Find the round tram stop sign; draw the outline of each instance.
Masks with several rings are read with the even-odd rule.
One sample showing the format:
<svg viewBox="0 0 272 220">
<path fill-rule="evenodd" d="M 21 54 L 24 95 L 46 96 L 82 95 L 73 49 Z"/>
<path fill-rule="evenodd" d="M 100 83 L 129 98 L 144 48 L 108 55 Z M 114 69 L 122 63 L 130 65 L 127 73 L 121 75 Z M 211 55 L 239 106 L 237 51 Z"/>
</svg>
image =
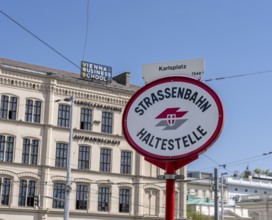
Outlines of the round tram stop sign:
<svg viewBox="0 0 272 220">
<path fill-rule="evenodd" d="M 139 153 L 146 157 L 158 160 L 179 160 L 203 152 L 214 143 L 220 134 L 223 126 L 224 117 L 223 106 L 218 96 L 213 90 L 203 83 L 197 80 L 191 78 L 178 76 L 160 78 L 144 86 L 133 95 L 127 104 L 123 116 L 123 128 L 125 137 L 129 144 Z"/>
</svg>

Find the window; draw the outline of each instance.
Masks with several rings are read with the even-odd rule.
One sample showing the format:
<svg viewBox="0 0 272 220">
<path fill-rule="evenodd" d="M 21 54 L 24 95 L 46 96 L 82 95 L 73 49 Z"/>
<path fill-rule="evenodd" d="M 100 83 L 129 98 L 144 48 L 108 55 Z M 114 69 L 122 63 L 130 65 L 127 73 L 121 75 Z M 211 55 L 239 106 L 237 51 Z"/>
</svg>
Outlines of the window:
<svg viewBox="0 0 272 220">
<path fill-rule="evenodd" d="M 100 171 L 105 172 L 110 172 L 111 166 L 111 150 L 109 149 L 101 149 L 100 156 Z"/>
<path fill-rule="evenodd" d="M 131 152 L 127 151 L 122 151 L 121 154 L 121 171 L 119 171 L 123 174 L 131 174 Z"/>
<path fill-rule="evenodd" d="M 20 180 L 19 197 L 18 204 L 19 206 L 23 206 L 34 207 L 34 202 L 35 192 L 36 182 L 32 180 L 26 181 L 28 180 Z"/>
<path fill-rule="evenodd" d="M 8 136 L 6 136 L 0 135 L 0 161 L 3 161 L 12 162 L 13 158 L 14 139 L 14 137 Z"/>
<path fill-rule="evenodd" d="M 79 149 L 78 167 L 78 169 L 84 170 L 88 170 L 89 169 L 90 153 L 90 147 L 86 146 L 80 146 Z"/>
<path fill-rule="evenodd" d="M 64 208 L 65 192 L 65 184 L 63 183 L 54 183 L 54 185 L 53 198 L 57 198 L 55 199 L 53 199 L 53 208 Z"/>
<path fill-rule="evenodd" d="M 10 96 L 2 95 L 1 99 L 0 114 L 0 118 L 2 118 L 16 120 L 17 102 L 17 98 L 12 96 Z"/>
<path fill-rule="evenodd" d="M 155 216 L 157 216 L 159 212 L 159 194 L 160 194 L 158 190 L 154 189 L 146 189 L 145 192 L 143 204 L 144 210 L 143 208 L 144 215 Z"/>
<path fill-rule="evenodd" d="M 25 117 L 25 121 L 37 123 L 40 123 L 41 109 L 41 102 L 39 101 L 28 99 L 26 101 Z"/>
<path fill-rule="evenodd" d="M 22 163 L 27 164 L 37 165 L 38 155 L 38 147 L 39 141 L 35 139 L 30 139 L 24 138 L 23 141 L 23 146 L 22 159 Z"/>
<path fill-rule="evenodd" d="M 128 189 L 120 189 L 119 194 L 119 212 L 123 212 L 127 213 L 129 212 L 130 196 L 130 190 Z"/>
<path fill-rule="evenodd" d="M 63 143 L 57 143 L 56 152 L 56 161 L 55 166 L 58 167 L 65 167 L 63 168 L 67 167 L 67 153 L 68 145 Z"/>
<path fill-rule="evenodd" d="M 78 183 L 76 190 L 76 209 L 85 210 L 87 209 L 88 190 L 88 186 L 87 185 L 79 184 Z"/>
<path fill-rule="evenodd" d="M 58 115 L 58 126 L 65 127 L 69 127 L 70 117 L 70 106 L 68 105 L 64 105 L 60 104 L 59 106 Z"/>
<path fill-rule="evenodd" d="M 92 110 L 83 108 L 81 110 L 80 128 L 80 129 L 85 130 L 92 130 Z"/>
<path fill-rule="evenodd" d="M 113 114 L 110 112 L 102 112 L 102 132 L 105 133 L 112 133 L 112 124 Z"/>
<path fill-rule="evenodd" d="M 99 187 L 98 202 L 98 211 L 109 211 L 109 206 L 110 192 L 109 187 Z"/>
<path fill-rule="evenodd" d="M 0 188 L 1 200 L 1 204 L 4 205 L 9 205 L 10 189 L 11 184 L 11 180 L 8 178 L 0 178 Z"/>
</svg>

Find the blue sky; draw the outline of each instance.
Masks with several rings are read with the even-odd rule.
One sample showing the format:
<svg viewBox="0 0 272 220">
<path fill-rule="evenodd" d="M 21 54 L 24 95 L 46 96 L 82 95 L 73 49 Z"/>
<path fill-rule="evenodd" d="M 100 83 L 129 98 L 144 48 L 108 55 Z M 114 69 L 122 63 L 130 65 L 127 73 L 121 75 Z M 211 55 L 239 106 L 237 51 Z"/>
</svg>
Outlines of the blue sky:
<svg viewBox="0 0 272 220">
<path fill-rule="evenodd" d="M 71 63 L 35 38 L 1 13 L 0 14 L 0 57 L 79 73 L 78 67 L 81 60 L 112 66 L 114 75 L 127 71 L 131 72 L 131 83 L 136 85 L 143 86 L 142 73 L 142 64 L 201 58 L 205 58 L 205 71 L 202 81 L 212 88 L 221 98 L 225 111 L 225 126 L 219 139 L 203 156 L 189 165 L 189 169 L 210 172 L 219 165 L 226 164 L 226 170 L 220 169 L 219 172 L 227 171 L 231 174 L 234 170 L 243 171 L 248 165 L 250 169 L 271 169 L 271 155 L 262 155 L 272 151 L 271 134 L 272 128 L 271 105 L 272 57 L 272 4 L 270 0 L 255 1 L 251 0 L 230 1 L 202 0 L 136 0 L 89 0 L 89 6 L 87 0 L 50 0 L 44 1 L 28 0 L 24 1 L 16 0 L 5 0 L 1 2 L 0 10 L 22 25 L 71 61 Z M 220 81 L 215 79 L 221 77 L 226 77 Z"/>
</svg>

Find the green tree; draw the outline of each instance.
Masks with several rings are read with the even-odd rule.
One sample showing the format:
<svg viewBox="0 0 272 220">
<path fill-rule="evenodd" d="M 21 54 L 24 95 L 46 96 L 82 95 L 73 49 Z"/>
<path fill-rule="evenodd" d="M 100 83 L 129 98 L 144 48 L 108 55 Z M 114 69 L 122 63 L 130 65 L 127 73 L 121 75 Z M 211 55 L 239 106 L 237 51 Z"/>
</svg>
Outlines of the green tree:
<svg viewBox="0 0 272 220">
<path fill-rule="evenodd" d="M 202 213 L 194 211 L 187 211 L 187 218 L 194 220 L 212 220 L 213 218 L 202 214 Z"/>
<path fill-rule="evenodd" d="M 255 168 L 254 171 L 254 173 L 259 174 L 261 174 L 262 170 L 258 168 Z"/>
<path fill-rule="evenodd" d="M 269 169 L 265 169 L 267 170 L 263 170 L 262 173 L 262 174 L 267 175 L 269 174 Z"/>
</svg>

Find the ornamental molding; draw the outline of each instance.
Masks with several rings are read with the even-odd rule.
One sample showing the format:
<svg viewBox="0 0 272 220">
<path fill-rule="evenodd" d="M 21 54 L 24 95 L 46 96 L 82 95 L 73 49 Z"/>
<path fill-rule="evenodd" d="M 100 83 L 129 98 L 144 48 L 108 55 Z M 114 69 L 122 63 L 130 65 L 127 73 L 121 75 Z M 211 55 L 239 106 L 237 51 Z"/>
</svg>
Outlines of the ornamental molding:
<svg viewBox="0 0 272 220">
<path fill-rule="evenodd" d="M 43 88 L 42 84 L 28 81 L 26 81 L 18 79 L 13 79 L 4 77 L 0 77 L 0 84 L 4 85 L 9 86 L 20 88 L 29 89 L 39 91 L 39 90 L 43 90 Z"/>
<path fill-rule="evenodd" d="M 62 176 L 52 176 L 51 178 L 53 182 L 58 181 L 62 181 L 60 182 L 66 181 L 66 177 Z"/>
<path fill-rule="evenodd" d="M 14 178 L 18 175 L 17 174 L 8 170 L 0 170 L 0 175 L 8 176 L 14 179 L 16 179 Z"/>
<path fill-rule="evenodd" d="M 43 78 L 42 80 L 41 75 L 33 74 L 32 72 L 32 74 L 26 71 L 22 72 L 18 72 L 2 69 L 2 72 L 0 72 L 1 74 L 13 79 L 17 79 L 31 81 L 36 81 L 38 83 L 43 83 Z"/>
<path fill-rule="evenodd" d="M 145 185 L 143 186 L 144 190 L 158 190 L 158 191 L 162 190 L 163 187 L 158 186 L 153 184 L 147 184 L 149 185 Z"/>
<path fill-rule="evenodd" d="M 125 106 L 128 101 L 130 97 L 128 97 L 124 98 L 120 96 L 118 97 L 109 97 L 109 95 L 105 94 L 101 94 L 95 93 L 98 91 L 93 91 L 93 90 L 89 92 L 82 91 L 78 91 L 78 88 L 76 88 L 73 90 L 72 90 L 69 88 L 62 88 L 54 86 L 50 89 L 50 92 L 54 91 L 52 92 L 57 95 L 70 96 L 74 95 L 76 99 L 81 99 L 81 101 L 92 101 L 110 104 L 121 106 Z"/>
<path fill-rule="evenodd" d="M 33 178 L 34 179 L 39 180 L 40 179 L 39 175 L 38 175 L 34 173 L 28 172 L 23 172 L 25 173 L 20 173 L 18 174 L 18 178 L 29 177 Z"/>
<path fill-rule="evenodd" d="M 120 106 L 125 106 L 130 98 L 131 95 L 126 95 L 125 93 L 121 93 L 118 89 L 113 88 L 105 89 L 101 89 L 88 86 L 78 84 L 70 83 L 62 83 L 62 81 L 58 81 L 55 79 L 41 79 L 41 77 L 33 76 L 35 75 L 25 74 L 23 78 L 21 73 L 17 73 L 15 72 L 2 70 L 2 75 L 0 78 L 0 84 L 13 87 L 22 88 L 34 91 L 38 91 L 49 92 L 58 95 L 70 96 L 74 95 L 77 99 L 78 98 L 90 101 L 103 102 L 103 103 L 112 104 Z M 4 72 L 6 76 L 3 76 Z"/>
<path fill-rule="evenodd" d="M 92 180 L 85 178 L 76 178 L 75 177 L 74 182 L 79 183 L 92 183 Z"/>
<path fill-rule="evenodd" d="M 113 184 L 113 182 L 109 180 L 97 180 L 96 183 L 99 184 L 109 184 L 109 185 Z"/>
<path fill-rule="evenodd" d="M 117 184 L 119 187 L 120 188 L 127 187 L 125 188 L 130 188 L 131 189 L 132 188 L 132 184 L 128 182 L 121 182 Z"/>
</svg>

